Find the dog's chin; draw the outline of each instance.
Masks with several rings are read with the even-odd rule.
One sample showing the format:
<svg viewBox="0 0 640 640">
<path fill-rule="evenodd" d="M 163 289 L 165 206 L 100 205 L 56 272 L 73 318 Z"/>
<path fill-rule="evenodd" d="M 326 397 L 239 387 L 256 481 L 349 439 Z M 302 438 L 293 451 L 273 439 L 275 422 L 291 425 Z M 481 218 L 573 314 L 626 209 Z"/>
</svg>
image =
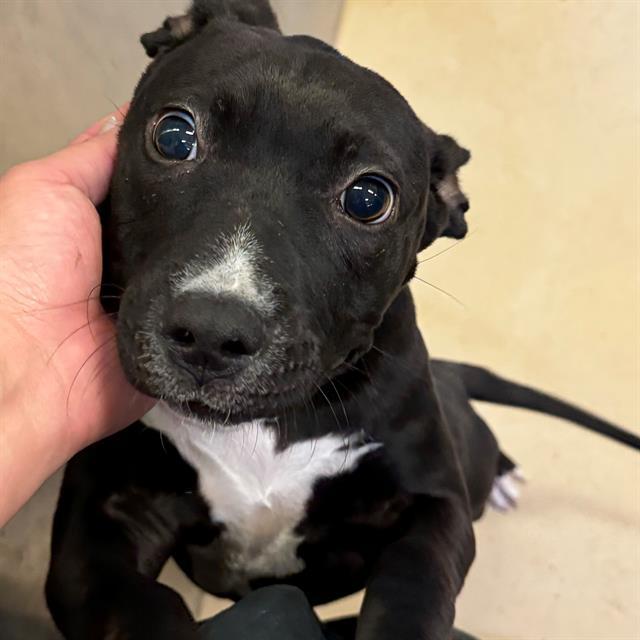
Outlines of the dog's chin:
<svg viewBox="0 0 640 640">
<path fill-rule="evenodd" d="M 173 411 L 187 418 L 194 418 L 203 423 L 214 423 L 222 426 L 227 425 L 233 425 L 274 416 L 283 411 L 282 407 L 278 407 L 264 403 L 252 403 L 244 407 L 230 408 L 214 407 L 200 400 L 189 400 L 185 402 L 173 402 L 168 397 L 163 400 Z"/>
<path fill-rule="evenodd" d="M 197 384 L 191 375 L 167 366 L 163 362 L 159 365 L 150 367 L 147 362 L 140 366 L 139 359 L 121 359 L 127 380 L 140 392 L 160 401 L 181 417 L 192 418 L 202 421 L 223 424 L 233 424 L 282 415 L 293 407 L 301 406 L 308 397 L 316 391 L 323 377 L 322 370 L 308 365 L 302 366 L 296 363 L 274 367 L 265 373 L 249 371 L 235 378 L 209 378 L 205 384 Z"/>
<path fill-rule="evenodd" d="M 205 423 L 213 423 L 224 426 L 267 418 L 275 418 L 304 403 L 307 398 L 318 385 L 307 379 L 306 384 L 292 385 L 280 390 L 274 389 L 267 393 L 250 393 L 245 390 L 241 393 L 235 393 L 232 389 L 228 388 L 217 393 L 178 392 L 174 389 L 169 393 L 144 385 L 144 392 L 160 401 L 174 413 L 182 417 Z"/>
<path fill-rule="evenodd" d="M 213 406 L 201 400 L 175 401 L 165 397 L 163 401 L 173 412 L 187 418 L 194 419 L 204 423 L 214 423 L 218 425 L 236 425 L 243 422 L 247 422 L 277 416 L 296 404 L 293 400 L 286 402 L 268 403 L 256 401 L 247 403 L 247 406 L 227 407 Z"/>
</svg>

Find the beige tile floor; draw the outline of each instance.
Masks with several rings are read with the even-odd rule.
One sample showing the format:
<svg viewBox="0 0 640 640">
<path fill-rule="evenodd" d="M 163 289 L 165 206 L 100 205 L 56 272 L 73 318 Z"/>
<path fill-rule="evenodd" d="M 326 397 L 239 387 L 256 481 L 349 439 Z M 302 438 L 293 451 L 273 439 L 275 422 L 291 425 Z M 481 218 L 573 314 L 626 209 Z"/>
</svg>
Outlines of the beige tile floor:
<svg viewBox="0 0 640 640">
<path fill-rule="evenodd" d="M 639 425 L 639 302 L 638 285 L 640 105 L 639 4 L 632 2 L 374 2 L 348 1 L 337 43 L 343 52 L 391 80 L 432 128 L 453 133 L 474 152 L 473 160 L 464 173 L 464 183 L 471 198 L 471 236 L 456 248 L 422 265 L 420 275 L 457 296 L 464 309 L 420 282 L 414 286 L 421 324 L 433 354 L 485 363 L 506 374 L 549 389 L 636 430 Z M 459 605 L 458 624 L 486 638 L 509 640 L 628 640 L 640 638 L 640 457 L 559 421 L 512 410 L 481 408 L 506 449 L 521 463 L 530 478 L 519 512 L 506 518 L 491 513 L 477 528 L 480 550 Z"/>
<path fill-rule="evenodd" d="M 350 0 L 346 4 L 337 38 L 340 50 L 391 80 L 431 127 L 454 134 L 475 153 L 463 179 L 472 201 L 470 236 L 456 248 L 422 265 L 420 276 L 460 298 L 463 307 L 421 282 L 414 287 L 422 326 L 433 354 L 487 364 L 501 372 L 551 390 L 636 430 L 640 422 L 640 381 L 638 263 L 640 184 L 639 4 L 632 2 L 565 2 L 557 0 L 521 2 L 422 2 L 407 0 Z M 507 451 L 519 460 L 530 478 L 519 511 L 507 517 L 490 513 L 477 527 L 479 554 L 460 600 L 458 624 L 488 640 L 636 640 L 640 638 L 640 459 L 629 451 L 558 421 L 514 410 L 486 406 L 480 407 Z M 88 75 L 84 86 L 88 105 L 80 107 L 53 63 L 39 82 L 56 77 L 66 90 L 53 95 L 56 128 L 44 108 L 15 100 L 16 92 L 43 89 L 18 79 L 2 97 L 3 129 L 0 163 L 43 150 L 108 108 L 104 90 L 115 101 L 124 99 L 143 61 L 123 30 L 102 54 L 93 30 L 102 35 L 99 3 L 78 3 L 88 24 L 79 36 L 93 53 L 93 67 L 103 70 L 100 79 Z M 23 631 L 10 638 L 45 638 L 39 587 L 46 555 L 47 524 L 55 491 L 55 480 L 0 534 L 0 618 L 10 612 Z M 180 585 L 195 613 L 205 616 L 220 604 L 190 588 L 175 569 L 167 571 L 167 581 Z M 30 147 L 9 131 L 7 114 L 36 129 Z M 134 35 L 147 25 L 146 5 L 137 2 L 127 22 Z M 5 3 L 0 5 L 3 18 L 9 4 L 31 11 L 35 3 Z M 353 610 L 352 599 L 332 610 Z M 106 14 L 117 20 L 112 4 Z"/>
</svg>

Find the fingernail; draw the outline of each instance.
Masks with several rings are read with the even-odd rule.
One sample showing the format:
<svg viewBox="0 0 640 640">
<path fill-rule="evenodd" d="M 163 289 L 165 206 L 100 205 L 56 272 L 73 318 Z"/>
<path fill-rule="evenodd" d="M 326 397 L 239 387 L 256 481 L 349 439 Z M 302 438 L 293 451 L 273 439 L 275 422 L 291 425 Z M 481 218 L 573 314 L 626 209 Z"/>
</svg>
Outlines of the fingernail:
<svg viewBox="0 0 640 640">
<path fill-rule="evenodd" d="M 109 116 L 100 129 L 99 133 L 102 134 L 107 132 L 113 129 L 118 125 L 118 121 L 115 115 Z"/>
</svg>

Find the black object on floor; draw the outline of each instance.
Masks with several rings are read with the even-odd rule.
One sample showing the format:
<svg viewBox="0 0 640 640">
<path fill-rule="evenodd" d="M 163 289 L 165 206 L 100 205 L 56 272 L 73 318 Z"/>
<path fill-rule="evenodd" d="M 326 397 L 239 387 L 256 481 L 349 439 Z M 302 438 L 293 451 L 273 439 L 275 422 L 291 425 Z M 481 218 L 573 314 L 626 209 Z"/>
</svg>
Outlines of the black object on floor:
<svg viewBox="0 0 640 640">
<path fill-rule="evenodd" d="M 203 640 L 325 640 L 320 623 L 303 592 L 295 587 L 282 585 L 261 588 L 251 593 L 232 607 L 211 619 L 201 624 L 200 634 Z"/>
<path fill-rule="evenodd" d="M 347 618 L 328 623 L 325 632 L 303 592 L 294 586 L 278 585 L 260 589 L 252 592 L 232 607 L 212 618 L 201 623 L 199 634 L 201 640 L 351 640 L 355 637 L 355 618 Z M 456 630 L 451 640 L 477 640 L 471 636 Z"/>
<path fill-rule="evenodd" d="M 454 630 L 452 638 L 452 640 L 478 640 L 478 639 L 462 631 L 458 630 Z"/>
</svg>

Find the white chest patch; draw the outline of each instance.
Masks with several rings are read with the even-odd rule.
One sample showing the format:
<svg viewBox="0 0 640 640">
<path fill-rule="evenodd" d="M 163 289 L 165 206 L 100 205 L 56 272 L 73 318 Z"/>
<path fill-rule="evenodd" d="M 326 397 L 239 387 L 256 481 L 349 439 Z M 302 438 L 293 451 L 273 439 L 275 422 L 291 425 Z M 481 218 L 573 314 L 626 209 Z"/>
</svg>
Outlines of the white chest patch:
<svg viewBox="0 0 640 640">
<path fill-rule="evenodd" d="M 382 445 L 375 443 L 354 446 L 359 437 L 357 433 L 348 440 L 338 435 L 328 435 L 318 439 L 296 442 L 284 450 L 277 450 L 276 434 L 260 420 L 234 425 L 219 425 L 182 417 L 160 402 L 143 418 L 143 422 L 167 435 L 183 457 L 198 472 L 200 492 L 209 504 L 212 519 L 225 525 L 224 536 L 231 548 L 230 569 L 246 580 L 267 576 L 281 577 L 303 570 L 304 564 L 295 553 L 302 538 L 294 531 L 304 516 L 306 504 L 311 496 L 315 482 L 321 477 L 329 477 L 352 469 L 361 457 Z"/>
</svg>

